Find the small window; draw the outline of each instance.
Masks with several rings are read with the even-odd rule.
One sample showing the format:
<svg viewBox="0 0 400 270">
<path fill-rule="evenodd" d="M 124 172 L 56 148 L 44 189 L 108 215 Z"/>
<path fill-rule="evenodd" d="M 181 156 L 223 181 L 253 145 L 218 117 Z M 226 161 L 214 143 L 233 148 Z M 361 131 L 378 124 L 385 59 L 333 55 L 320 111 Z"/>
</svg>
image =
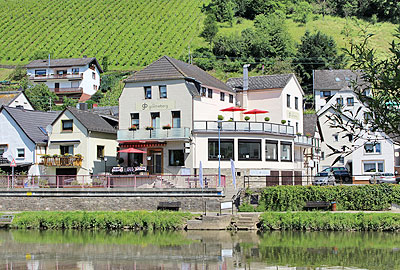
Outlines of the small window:
<svg viewBox="0 0 400 270">
<path fill-rule="evenodd" d="M 73 120 L 62 120 L 62 131 L 73 131 Z"/>
<path fill-rule="evenodd" d="M 225 93 L 221 92 L 220 93 L 220 101 L 224 101 L 225 99 Z"/>
<path fill-rule="evenodd" d="M 63 155 L 69 154 L 70 155 L 74 155 L 74 146 L 72 145 L 61 145 L 60 148 L 60 154 Z"/>
<path fill-rule="evenodd" d="M 368 143 L 364 144 L 364 150 L 366 154 L 380 154 L 381 152 L 381 144 L 379 143 Z"/>
<path fill-rule="evenodd" d="M 167 90 L 166 85 L 161 85 L 163 86 L 159 86 L 160 98 L 167 98 Z"/>
<path fill-rule="evenodd" d="M 331 95 L 331 91 L 322 91 L 321 93 L 321 97 L 330 97 Z"/>
<path fill-rule="evenodd" d="M 97 159 L 103 159 L 104 157 L 104 150 L 105 146 L 99 145 L 97 145 Z"/>
<path fill-rule="evenodd" d="M 337 98 L 336 100 L 337 104 L 342 106 L 343 104 L 343 98 Z"/>
<path fill-rule="evenodd" d="M 152 98 L 151 87 L 152 86 L 146 86 L 144 87 L 145 99 L 150 99 Z"/>
<path fill-rule="evenodd" d="M 287 94 L 287 107 L 290 108 L 290 96 L 291 95 Z"/>
<path fill-rule="evenodd" d="M 72 74 L 79 74 L 79 68 L 72 68 Z"/>
<path fill-rule="evenodd" d="M 131 128 L 134 128 L 139 129 L 139 113 L 131 113 Z"/>
<path fill-rule="evenodd" d="M 182 150 L 169 150 L 169 166 L 184 166 L 184 151 Z"/>
<path fill-rule="evenodd" d="M 365 112 L 364 115 L 364 120 L 367 122 L 371 120 L 372 119 L 371 114 L 371 112 Z"/>
<path fill-rule="evenodd" d="M 290 125 L 291 127 L 291 121 L 289 120 L 287 122 L 289 127 Z"/>
<path fill-rule="evenodd" d="M 323 152 L 321 152 L 321 160 L 325 160 L 325 153 Z"/>
<path fill-rule="evenodd" d="M 267 139 L 266 144 L 266 161 L 278 161 L 278 141 L 268 141 Z"/>
<path fill-rule="evenodd" d="M 179 111 L 172 111 L 172 127 L 175 128 L 180 128 L 181 126 L 181 112 Z"/>
<path fill-rule="evenodd" d="M 206 96 L 207 90 L 205 87 L 201 87 L 201 96 L 205 97 Z"/>
<path fill-rule="evenodd" d="M 96 73 L 94 72 L 92 72 L 92 79 L 96 79 Z"/>
<path fill-rule="evenodd" d="M 281 161 L 292 161 L 292 144 L 288 142 L 281 142 Z"/>
<path fill-rule="evenodd" d="M 339 163 L 342 164 L 344 164 L 344 157 L 340 157 L 339 159 Z"/>
<path fill-rule="evenodd" d="M 23 148 L 18 148 L 17 151 L 17 157 L 20 158 L 24 158 L 25 156 L 25 149 Z"/>
<path fill-rule="evenodd" d="M 299 103 L 298 105 L 299 101 L 299 98 L 297 97 L 295 97 L 295 109 L 298 110 L 299 108 Z"/>
<path fill-rule="evenodd" d="M 354 98 L 353 97 L 349 97 L 348 99 L 347 97 L 347 106 L 354 106 Z"/>
<path fill-rule="evenodd" d="M 208 98 L 212 98 L 213 90 L 212 89 L 208 89 Z"/>
<path fill-rule="evenodd" d="M 93 90 L 96 91 L 97 91 L 97 86 L 95 85 L 93 85 Z"/>
<path fill-rule="evenodd" d="M 234 102 L 234 98 L 232 94 L 229 94 L 229 103 L 233 103 Z"/>
</svg>

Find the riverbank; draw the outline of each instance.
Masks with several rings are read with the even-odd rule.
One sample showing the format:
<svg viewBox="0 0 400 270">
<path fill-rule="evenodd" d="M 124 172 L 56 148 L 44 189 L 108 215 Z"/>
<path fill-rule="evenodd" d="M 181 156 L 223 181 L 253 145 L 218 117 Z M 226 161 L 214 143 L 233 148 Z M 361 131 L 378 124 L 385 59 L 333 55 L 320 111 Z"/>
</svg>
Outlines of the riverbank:
<svg viewBox="0 0 400 270">
<path fill-rule="evenodd" d="M 71 212 L 51 211 L 40 211 L 36 212 L 23 212 L 14 214 L 14 218 L 8 228 L 21 229 L 62 230 L 66 229 L 81 230 L 99 230 L 97 229 L 111 230 L 183 230 L 187 220 L 193 217 L 192 213 L 184 212 L 154 211 L 155 212 L 143 211 L 98 211 L 94 212 L 76 211 Z"/>
</svg>

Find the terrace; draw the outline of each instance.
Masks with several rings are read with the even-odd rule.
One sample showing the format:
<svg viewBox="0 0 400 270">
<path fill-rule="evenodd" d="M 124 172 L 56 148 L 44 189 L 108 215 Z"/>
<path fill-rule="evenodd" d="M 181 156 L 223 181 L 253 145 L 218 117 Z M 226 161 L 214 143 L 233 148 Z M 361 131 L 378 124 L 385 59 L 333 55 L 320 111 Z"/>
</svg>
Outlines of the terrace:
<svg viewBox="0 0 400 270">
<path fill-rule="evenodd" d="M 77 93 L 83 93 L 83 88 L 81 87 L 73 87 L 69 88 L 49 88 L 50 91 L 57 93 L 70 93 L 68 94 Z"/>
<path fill-rule="evenodd" d="M 74 79 L 78 80 L 83 79 L 83 73 L 68 73 L 66 74 L 46 74 L 42 75 L 36 74 L 29 76 L 29 79 L 32 80 L 43 80 L 60 79 L 70 79 L 68 80 Z"/>
</svg>

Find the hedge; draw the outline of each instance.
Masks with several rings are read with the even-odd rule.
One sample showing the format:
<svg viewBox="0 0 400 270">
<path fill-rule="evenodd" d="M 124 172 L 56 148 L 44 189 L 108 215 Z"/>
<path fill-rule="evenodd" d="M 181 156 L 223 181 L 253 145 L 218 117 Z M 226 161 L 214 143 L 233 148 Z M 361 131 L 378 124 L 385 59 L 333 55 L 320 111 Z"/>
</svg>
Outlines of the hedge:
<svg viewBox="0 0 400 270">
<path fill-rule="evenodd" d="M 275 212 L 265 212 L 260 216 L 262 230 L 310 230 L 319 231 L 323 230 L 340 231 L 400 231 L 400 214 L 396 213 L 346 213 L 324 212 L 289 212 L 285 213 Z"/>
<path fill-rule="evenodd" d="M 113 230 L 126 229 L 137 230 L 141 229 L 150 230 L 173 230 L 182 228 L 186 220 L 192 217 L 193 214 L 181 212 L 157 211 L 153 212 L 143 211 L 100 211 L 96 212 L 74 211 L 69 212 L 53 211 L 41 211 L 37 212 L 26 212 L 16 213 L 10 228 L 27 229 L 76 229 L 81 230 L 94 229 L 92 230 L 100 229 Z"/>
<path fill-rule="evenodd" d="M 268 187 L 262 190 L 260 201 L 261 208 L 257 211 L 263 210 L 270 211 L 299 211 L 303 209 L 307 201 L 328 201 L 337 203 L 337 210 L 365 210 L 376 211 L 388 209 L 392 203 L 400 203 L 400 185 L 379 184 L 381 185 L 339 186 L 282 186 Z"/>
</svg>

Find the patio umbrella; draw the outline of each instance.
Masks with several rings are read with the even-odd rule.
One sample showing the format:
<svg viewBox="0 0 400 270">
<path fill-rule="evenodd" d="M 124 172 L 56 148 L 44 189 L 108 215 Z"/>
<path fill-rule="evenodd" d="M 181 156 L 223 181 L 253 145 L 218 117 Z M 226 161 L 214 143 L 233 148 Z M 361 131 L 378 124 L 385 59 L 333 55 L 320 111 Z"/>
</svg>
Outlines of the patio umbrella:
<svg viewBox="0 0 400 270">
<path fill-rule="evenodd" d="M 268 111 L 256 109 L 255 109 L 242 113 L 245 114 L 254 114 L 255 116 L 255 122 L 256 120 L 256 116 L 257 114 L 261 114 L 268 113 Z"/>
<path fill-rule="evenodd" d="M 126 149 L 124 149 L 117 152 L 121 153 L 145 153 L 147 152 L 134 148 L 128 148 Z"/>
<path fill-rule="evenodd" d="M 229 107 L 227 108 L 219 110 L 221 111 L 225 111 L 223 112 L 229 111 L 227 112 L 232 112 L 232 117 L 233 115 L 232 119 L 234 119 L 234 112 L 239 111 L 243 111 L 247 110 L 242 108 L 236 107 Z"/>
</svg>

